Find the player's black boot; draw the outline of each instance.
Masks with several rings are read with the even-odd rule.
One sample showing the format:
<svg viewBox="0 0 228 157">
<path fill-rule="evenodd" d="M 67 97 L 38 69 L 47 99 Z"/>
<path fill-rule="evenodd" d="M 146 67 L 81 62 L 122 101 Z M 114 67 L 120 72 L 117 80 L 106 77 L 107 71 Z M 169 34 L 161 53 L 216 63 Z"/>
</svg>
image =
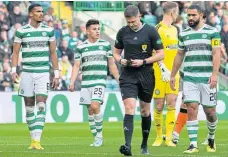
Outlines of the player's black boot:
<svg viewBox="0 0 228 157">
<path fill-rule="evenodd" d="M 149 155 L 148 147 L 146 146 L 141 146 L 141 154 L 145 155 Z"/>
<path fill-rule="evenodd" d="M 126 145 L 121 145 L 119 150 L 121 154 L 124 154 L 126 156 L 132 156 L 131 147 L 132 146 L 128 146 L 125 144 Z"/>
</svg>

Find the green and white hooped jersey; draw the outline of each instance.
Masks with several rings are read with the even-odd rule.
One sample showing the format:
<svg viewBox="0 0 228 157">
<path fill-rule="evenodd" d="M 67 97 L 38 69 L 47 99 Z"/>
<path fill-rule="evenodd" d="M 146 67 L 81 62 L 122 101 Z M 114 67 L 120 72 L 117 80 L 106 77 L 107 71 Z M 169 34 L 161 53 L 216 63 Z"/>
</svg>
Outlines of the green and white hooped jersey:
<svg viewBox="0 0 228 157">
<path fill-rule="evenodd" d="M 81 83 L 82 88 L 86 88 L 93 87 L 99 85 L 106 87 L 106 81 L 108 69 L 107 63 L 108 65 L 108 58 L 113 56 L 110 43 L 104 40 L 98 39 L 95 43 L 91 43 L 87 40 L 82 43 L 82 44 L 77 46 L 77 50 L 75 56 L 75 60 L 81 60 L 82 76 L 82 85 Z"/>
<path fill-rule="evenodd" d="M 55 36 L 54 29 L 45 25 L 41 23 L 40 22 L 40 26 L 37 28 L 32 27 L 30 24 L 21 27 L 17 30 L 15 34 L 15 38 L 14 42 L 19 43 L 21 43 L 22 61 L 22 71 L 32 73 L 42 73 L 49 72 L 49 50 L 50 52 L 49 46 L 49 42 L 51 41 L 55 41 Z"/>
<path fill-rule="evenodd" d="M 184 81 L 192 82 L 197 83 L 207 83 L 213 71 L 213 59 L 212 48 L 219 47 L 221 46 L 221 39 L 219 33 L 216 28 L 209 26 L 205 24 L 203 27 L 198 30 L 197 31 L 191 28 L 188 28 L 184 30 L 180 33 L 179 39 L 178 46 L 179 49 L 184 51 L 185 52 L 184 65 Z"/>
</svg>

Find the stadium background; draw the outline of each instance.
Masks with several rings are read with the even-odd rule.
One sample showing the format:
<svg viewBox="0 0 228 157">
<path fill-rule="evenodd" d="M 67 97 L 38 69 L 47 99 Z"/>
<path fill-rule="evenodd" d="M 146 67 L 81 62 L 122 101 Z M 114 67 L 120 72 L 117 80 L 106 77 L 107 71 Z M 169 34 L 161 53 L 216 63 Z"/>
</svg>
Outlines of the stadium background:
<svg viewBox="0 0 228 157">
<path fill-rule="evenodd" d="M 123 141 L 122 133 L 123 105 L 120 95 L 118 85 L 111 75 L 108 75 L 105 102 L 102 108 L 105 121 L 121 121 L 110 123 L 105 122 L 104 127 L 104 136 L 107 136 L 106 147 L 91 152 L 87 152 L 87 148 L 88 144 L 92 139 L 89 132 L 89 127 L 87 123 L 75 124 L 69 122 L 83 122 L 87 121 L 87 116 L 86 109 L 78 105 L 81 75 L 77 79 L 75 88 L 76 92 L 72 93 L 67 91 L 73 63 L 74 63 L 74 52 L 77 45 L 87 39 L 85 28 L 85 24 L 88 19 L 95 18 L 101 21 L 101 38 L 107 40 L 113 45 L 117 31 L 126 24 L 123 14 L 124 9 L 128 4 L 133 4 L 138 6 L 143 16 L 142 21 L 151 25 L 156 25 L 162 18 L 162 7 L 165 2 L 151 2 L 147 1 L 139 2 L 123 1 L 125 2 L 115 1 L 78 1 L 74 2 L 54 1 L 27 1 L 23 2 L 17 1 L 0 1 L 0 123 L 19 123 L 17 124 L 0 124 L 0 157 L 4 156 L 27 156 L 29 152 L 33 156 L 45 155 L 52 156 L 57 156 L 58 153 L 69 156 L 116 156 L 119 144 Z M 45 129 L 44 140 L 49 151 L 43 153 L 36 153 L 23 151 L 27 146 L 29 140 L 26 125 L 20 123 L 25 122 L 24 104 L 21 97 L 17 96 L 17 93 L 19 85 L 12 82 L 11 75 L 11 59 L 14 34 L 17 28 L 29 22 L 27 11 L 28 6 L 33 3 L 38 3 L 42 5 L 44 10 L 44 23 L 55 29 L 57 44 L 57 50 L 61 75 L 61 82 L 58 91 L 51 91 L 47 104 L 47 122 L 60 122 L 53 124 L 46 124 Z M 218 128 L 218 138 L 220 149 L 220 153 L 213 156 L 228 156 L 225 149 L 228 141 L 221 136 L 227 128 L 228 110 L 228 63 L 227 56 L 222 56 L 219 78 L 219 86 L 217 113 L 221 121 Z M 224 52 L 228 55 L 228 2 L 207 1 L 209 2 L 198 2 L 205 8 L 207 15 L 207 23 L 217 28 L 222 37 L 222 41 L 225 46 Z M 186 12 L 192 2 L 184 1 L 178 1 L 180 12 L 180 16 L 175 24 L 182 30 L 187 27 Z M 187 146 L 188 142 L 186 131 L 184 131 L 183 136 L 185 138 L 179 148 L 172 152 L 177 156 L 181 156 L 180 152 Z M 136 122 L 136 128 L 134 135 L 133 145 L 138 145 L 136 141 L 141 140 L 139 122 Z M 170 156 L 169 148 L 162 147 L 163 155 L 161 155 L 161 150 L 154 150 L 155 156 Z M 205 123 L 201 121 L 200 141 L 206 136 L 207 130 Z M 137 105 L 135 120 L 140 120 L 139 109 Z M 205 117 L 200 107 L 199 119 L 204 121 Z M 21 70 L 21 59 L 20 57 L 17 69 L 19 75 Z M 153 127 L 151 135 L 153 140 L 155 134 Z M 180 104 L 181 92 L 177 104 L 177 109 Z M 75 147 L 80 150 L 76 151 L 72 151 Z M 65 134 L 65 137 L 61 136 L 61 134 Z M 50 71 L 51 75 L 54 72 Z"/>
</svg>

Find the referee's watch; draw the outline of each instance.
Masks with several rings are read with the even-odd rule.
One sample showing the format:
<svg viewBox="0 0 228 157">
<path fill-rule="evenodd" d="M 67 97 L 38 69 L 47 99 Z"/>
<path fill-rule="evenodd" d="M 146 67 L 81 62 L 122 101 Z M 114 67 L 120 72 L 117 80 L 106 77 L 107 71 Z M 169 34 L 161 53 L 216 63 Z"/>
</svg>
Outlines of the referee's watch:
<svg viewBox="0 0 228 157">
<path fill-rule="evenodd" d="M 147 60 L 143 59 L 143 66 L 145 66 L 147 62 L 145 61 Z"/>
</svg>

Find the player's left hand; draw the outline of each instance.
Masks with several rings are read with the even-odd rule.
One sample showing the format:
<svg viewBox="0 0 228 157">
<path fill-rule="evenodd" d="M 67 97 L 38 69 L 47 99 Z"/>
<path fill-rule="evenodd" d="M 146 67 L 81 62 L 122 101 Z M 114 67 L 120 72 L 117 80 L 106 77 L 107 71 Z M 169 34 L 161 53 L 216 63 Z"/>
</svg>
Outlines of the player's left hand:
<svg viewBox="0 0 228 157">
<path fill-rule="evenodd" d="M 131 66 L 134 67 L 139 67 L 143 65 L 143 60 L 139 59 L 131 59 Z"/>
<path fill-rule="evenodd" d="M 52 87 L 55 91 L 58 87 L 59 85 L 59 78 L 54 78 L 53 80 Z"/>
<path fill-rule="evenodd" d="M 169 69 L 167 68 L 166 67 L 164 63 L 160 63 L 159 65 L 161 72 L 162 76 L 162 80 L 165 82 L 169 82 L 170 81 L 170 77 L 171 73 Z"/>
<path fill-rule="evenodd" d="M 210 86 L 211 89 L 216 88 L 218 79 L 218 76 L 216 75 L 211 74 L 213 75 L 209 78 L 208 84 L 209 82 Z"/>
</svg>

